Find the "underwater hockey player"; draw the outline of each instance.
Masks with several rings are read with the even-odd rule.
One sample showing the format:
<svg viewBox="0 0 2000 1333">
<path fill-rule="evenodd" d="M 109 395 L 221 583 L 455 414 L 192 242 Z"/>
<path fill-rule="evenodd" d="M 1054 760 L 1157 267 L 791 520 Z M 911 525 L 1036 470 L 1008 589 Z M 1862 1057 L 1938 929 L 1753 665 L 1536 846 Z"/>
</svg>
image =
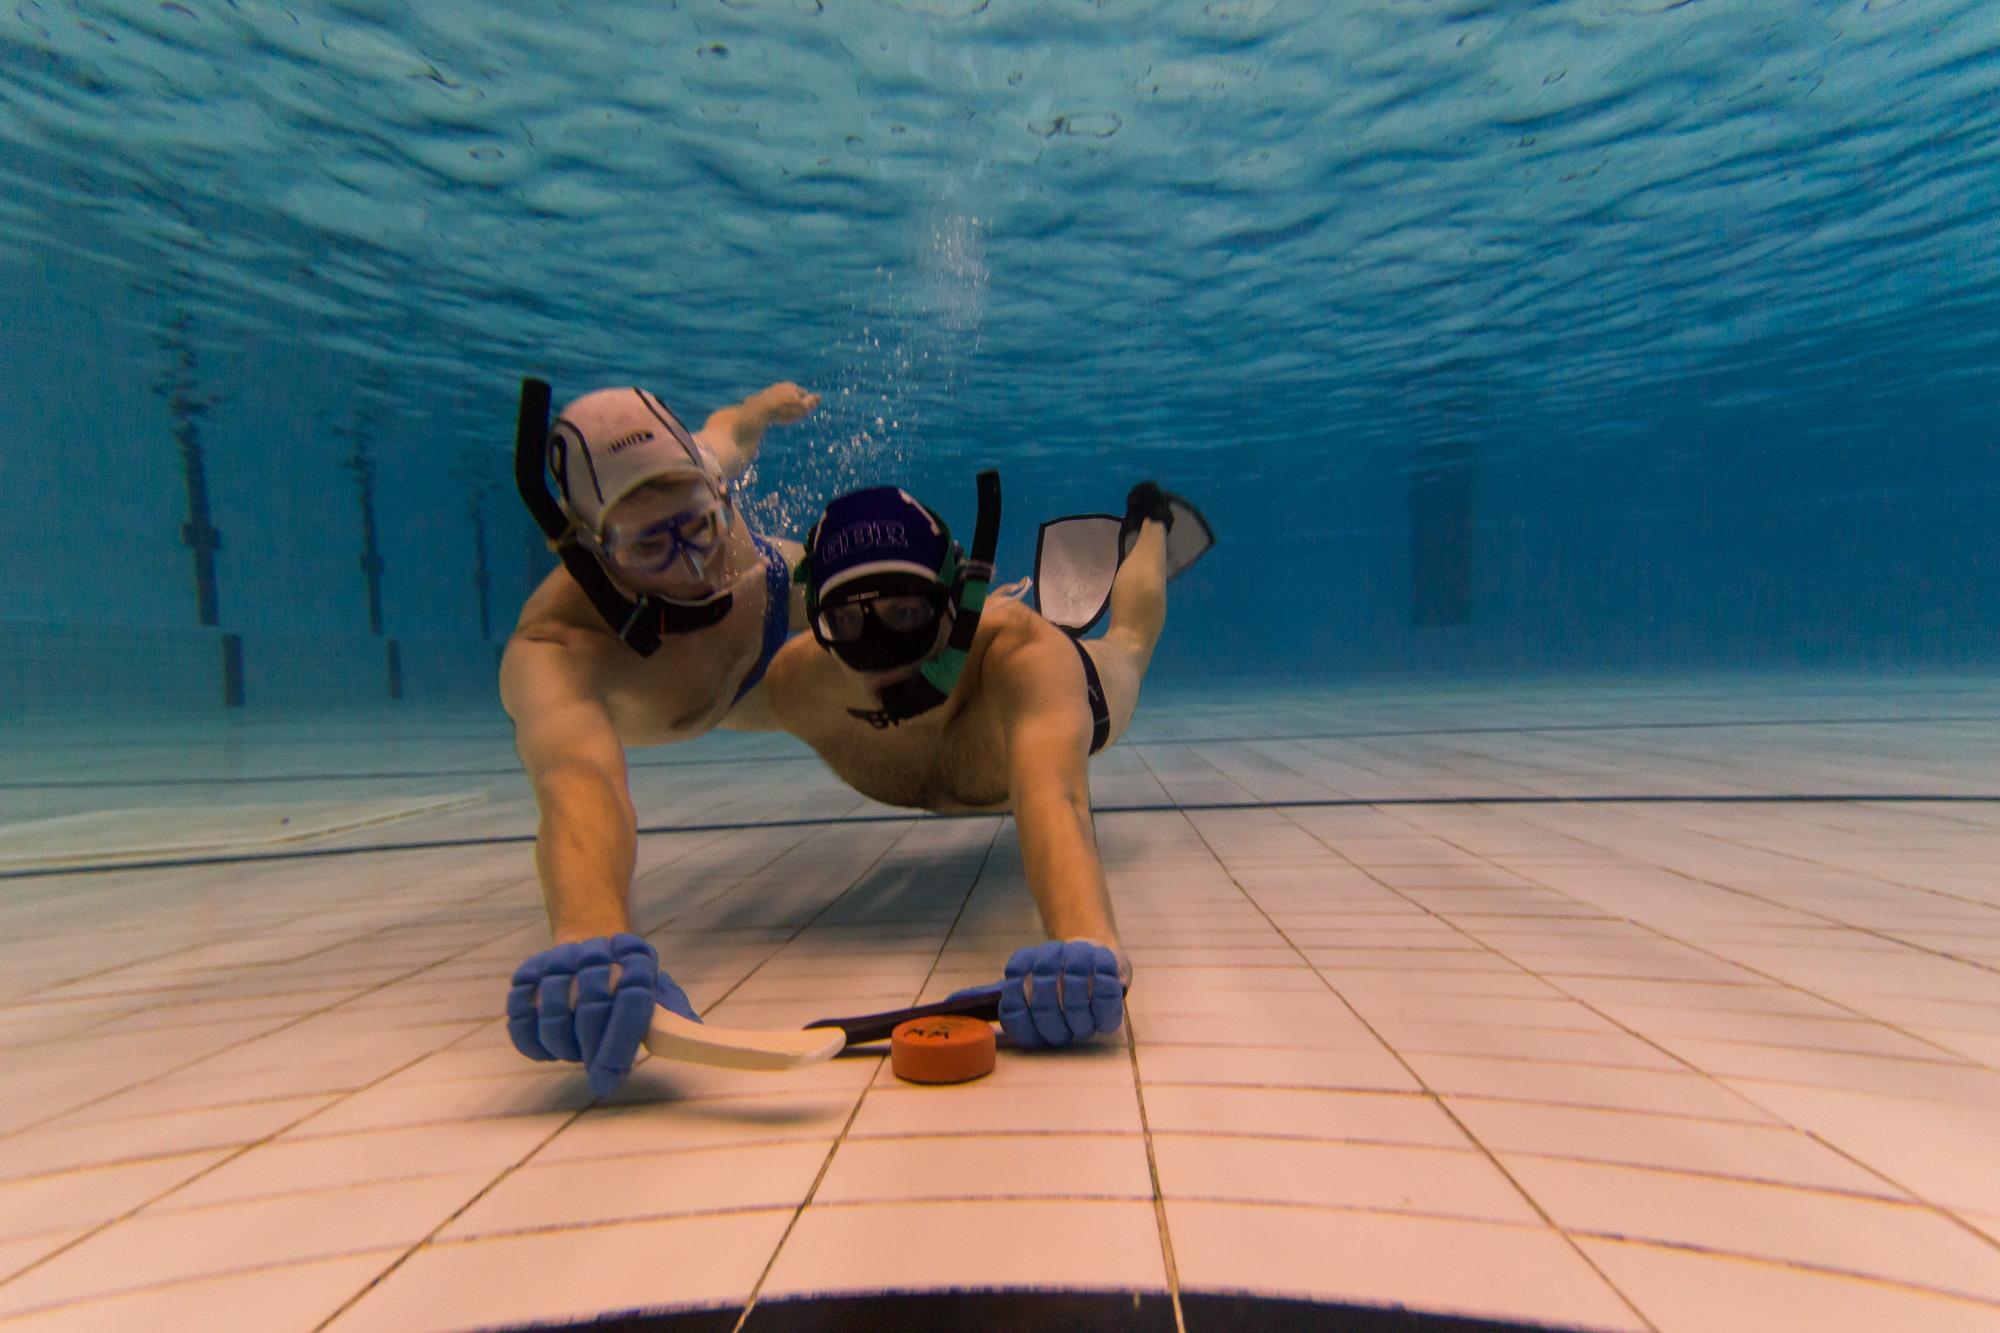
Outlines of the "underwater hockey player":
<svg viewBox="0 0 2000 1333">
<path fill-rule="evenodd" d="M 516 444 L 516 482 L 527 506 L 562 561 L 527 601 L 501 662 L 500 692 L 541 814 L 534 854 L 554 942 L 517 969 L 507 999 L 510 1034 L 517 1049 L 533 1059 L 581 1061 L 595 1096 L 612 1092 L 630 1071 L 657 1004 L 694 1020 L 691 1004 L 629 921 L 628 891 L 635 864 L 637 819 L 628 784 L 624 748 L 688 740 L 715 728 L 770 729 L 776 726 L 758 684 L 791 630 L 803 627 L 803 605 L 789 574 L 801 548 L 754 533 L 737 508 L 734 482 L 754 459 L 768 426 L 798 421 L 816 408 L 819 397 L 782 382 L 714 413 L 693 433 L 652 394 L 632 387 L 597 390 L 570 403 L 550 426 L 548 385 L 533 379 L 523 385 Z"/>
<path fill-rule="evenodd" d="M 812 747 L 838 776 L 864 795 L 889 804 L 945 812 L 1012 810 L 1027 876 L 1048 940 L 1012 953 L 998 1003 L 1001 1025 L 1017 1047 L 1061 1046 L 1117 1030 L 1133 975 L 1117 937 L 1091 816 L 1087 760 L 1126 732 L 1166 617 L 1166 584 L 1213 543 L 1206 522 L 1192 506 L 1147 481 L 1132 489 L 1124 516 L 1081 516 L 1044 525 L 1036 580 L 1065 590 L 1062 624 L 1009 597 L 986 598 L 1000 518 L 998 474 L 979 476 L 979 517 L 969 558 L 936 512 L 894 486 L 865 489 L 835 498 L 811 532 L 796 576 L 805 584 L 809 637 L 797 636 L 780 651 L 767 674 L 768 699 L 780 724 Z M 1097 581 L 1074 576 L 1075 555 L 1105 544 L 1096 563 Z M 1110 628 L 1095 640 L 1076 637 L 1108 609 Z"/>
</svg>

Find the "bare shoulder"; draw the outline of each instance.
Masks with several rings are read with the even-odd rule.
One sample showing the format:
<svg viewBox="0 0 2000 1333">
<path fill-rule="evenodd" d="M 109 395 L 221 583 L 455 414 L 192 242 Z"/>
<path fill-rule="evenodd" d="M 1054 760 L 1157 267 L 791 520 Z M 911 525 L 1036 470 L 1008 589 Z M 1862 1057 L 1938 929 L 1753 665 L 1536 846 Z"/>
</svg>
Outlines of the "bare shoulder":
<svg viewBox="0 0 2000 1333">
<path fill-rule="evenodd" d="M 810 634 L 793 636 L 784 644 L 770 662 L 765 677 L 774 687 L 791 688 L 810 679 L 816 658 L 825 654 Z"/>
<path fill-rule="evenodd" d="M 979 651 L 987 668 L 1008 671 L 1036 669 L 1036 665 L 1067 645 L 1068 636 L 1036 612 L 1016 601 L 1010 599 L 991 603 L 982 614 Z"/>
<path fill-rule="evenodd" d="M 610 632 L 565 570 L 554 571 L 528 599 L 506 644 L 502 660 L 503 691 L 508 680 L 525 668 L 537 671 L 558 670 L 570 678 L 600 681 L 625 646 Z"/>
<path fill-rule="evenodd" d="M 1037 639 L 1044 630 L 1061 633 L 1038 613 L 1014 598 L 989 598 L 982 609 L 978 638 L 993 645 L 1016 645 Z"/>
<path fill-rule="evenodd" d="M 596 638 L 608 643 L 617 642 L 567 569 L 559 565 L 546 577 L 525 602 L 513 632 L 513 638 L 550 642 L 572 642 L 582 638 Z"/>
<path fill-rule="evenodd" d="M 767 669 L 763 682 L 772 708 L 781 724 L 789 730 L 796 730 L 795 723 L 813 713 L 812 702 L 827 688 L 828 672 L 836 670 L 829 656 L 809 633 L 791 637 L 773 658 Z"/>
<path fill-rule="evenodd" d="M 535 613 L 531 605 L 523 614 L 503 649 L 498 677 L 502 705 L 516 723 L 551 708 L 591 697 L 603 702 L 616 666 L 615 651 L 624 647 L 606 632 L 575 624 L 559 613 Z"/>
</svg>

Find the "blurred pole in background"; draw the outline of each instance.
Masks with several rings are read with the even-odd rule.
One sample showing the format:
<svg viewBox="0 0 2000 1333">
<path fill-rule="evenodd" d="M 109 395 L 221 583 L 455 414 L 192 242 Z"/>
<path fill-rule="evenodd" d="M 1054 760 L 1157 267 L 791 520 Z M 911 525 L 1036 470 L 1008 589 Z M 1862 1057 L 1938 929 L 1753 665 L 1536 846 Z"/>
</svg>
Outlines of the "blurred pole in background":
<svg viewBox="0 0 2000 1333">
<path fill-rule="evenodd" d="M 336 436 L 347 441 L 351 448 L 340 465 L 355 476 L 360 519 L 361 545 L 359 565 L 366 582 L 366 596 L 370 633 L 380 636 L 383 632 L 382 574 L 384 566 L 379 547 L 375 508 L 373 455 L 370 446 L 373 423 L 370 409 L 357 394 L 351 419 L 335 429 Z M 379 389 L 379 374 L 372 383 Z"/>
<path fill-rule="evenodd" d="M 475 572 L 473 580 L 477 596 L 481 641 L 491 641 L 491 627 L 490 591 L 492 582 L 487 556 L 486 530 L 483 494 L 475 494 L 470 505 L 475 551 Z"/>
<path fill-rule="evenodd" d="M 205 455 L 198 424 L 215 400 L 200 395 L 196 388 L 196 357 L 187 313 L 175 313 L 166 320 L 158 338 L 168 357 L 168 365 L 152 390 L 166 402 L 173 424 L 172 434 L 180 453 L 188 513 L 181 529 L 181 541 L 192 551 L 199 624 L 210 627 L 220 624 L 216 556 L 223 541 L 212 521 L 206 476 Z"/>
<path fill-rule="evenodd" d="M 1413 460 L 1408 478 L 1411 544 L 1411 624 L 1420 628 L 1468 625 L 1472 620 L 1473 506 L 1472 450 L 1468 441 L 1460 440 L 1424 446 Z"/>
<path fill-rule="evenodd" d="M 472 573 L 469 581 L 475 593 L 477 618 L 481 642 L 489 642 L 492 636 L 491 591 L 493 583 L 487 545 L 486 503 L 494 485 L 490 458 L 469 447 L 461 447 L 449 473 L 461 488 L 472 541 L 471 557 Z"/>
<path fill-rule="evenodd" d="M 366 597 L 370 632 L 380 636 L 383 631 L 381 580 L 383 565 L 379 550 L 375 517 L 372 456 L 367 446 L 365 430 L 351 429 L 345 432 L 349 437 L 351 449 L 341 466 L 355 475 L 361 526 L 361 552 L 358 563 L 366 582 Z"/>
</svg>

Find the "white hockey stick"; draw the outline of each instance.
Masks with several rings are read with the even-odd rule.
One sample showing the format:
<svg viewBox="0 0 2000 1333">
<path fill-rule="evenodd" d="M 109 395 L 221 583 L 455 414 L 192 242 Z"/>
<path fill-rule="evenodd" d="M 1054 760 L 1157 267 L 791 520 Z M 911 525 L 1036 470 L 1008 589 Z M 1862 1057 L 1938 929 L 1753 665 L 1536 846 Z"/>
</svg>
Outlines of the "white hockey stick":
<svg viewBox="0 0 2000 1333">
<path fill-rule="evenodd" d="M 759 1071 L 782 1071 L 806 1067 L 832 1058 L 846 1043 L 841 1029 L 730 1029 L 691 1021 L 661 1006 L 656 1006 L 644 1045 L 656 1057 L 724 1068 Z"/>
</svg>

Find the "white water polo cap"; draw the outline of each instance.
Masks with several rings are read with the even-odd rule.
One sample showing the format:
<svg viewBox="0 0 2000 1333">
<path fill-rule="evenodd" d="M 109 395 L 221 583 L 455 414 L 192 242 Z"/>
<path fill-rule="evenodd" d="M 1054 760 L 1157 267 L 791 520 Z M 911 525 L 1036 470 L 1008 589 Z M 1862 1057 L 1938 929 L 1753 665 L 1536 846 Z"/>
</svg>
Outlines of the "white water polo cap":
<svg viewBox="0 0 2000 1333">
<path fill-rule="evenodd" d="M 604 516 L 619 501 L 643 485 L 657 481 L 699 480 L 705 482 L 719 504 L 728 500 L 728 487 L 714 456 L 657 397 L 639 388 L 623 387 L 592 391 L 566 405 L 548 433 L 546 461 L 569 519 L 580 534 L 591 540 L 602 537 Z"/>
</svg>

